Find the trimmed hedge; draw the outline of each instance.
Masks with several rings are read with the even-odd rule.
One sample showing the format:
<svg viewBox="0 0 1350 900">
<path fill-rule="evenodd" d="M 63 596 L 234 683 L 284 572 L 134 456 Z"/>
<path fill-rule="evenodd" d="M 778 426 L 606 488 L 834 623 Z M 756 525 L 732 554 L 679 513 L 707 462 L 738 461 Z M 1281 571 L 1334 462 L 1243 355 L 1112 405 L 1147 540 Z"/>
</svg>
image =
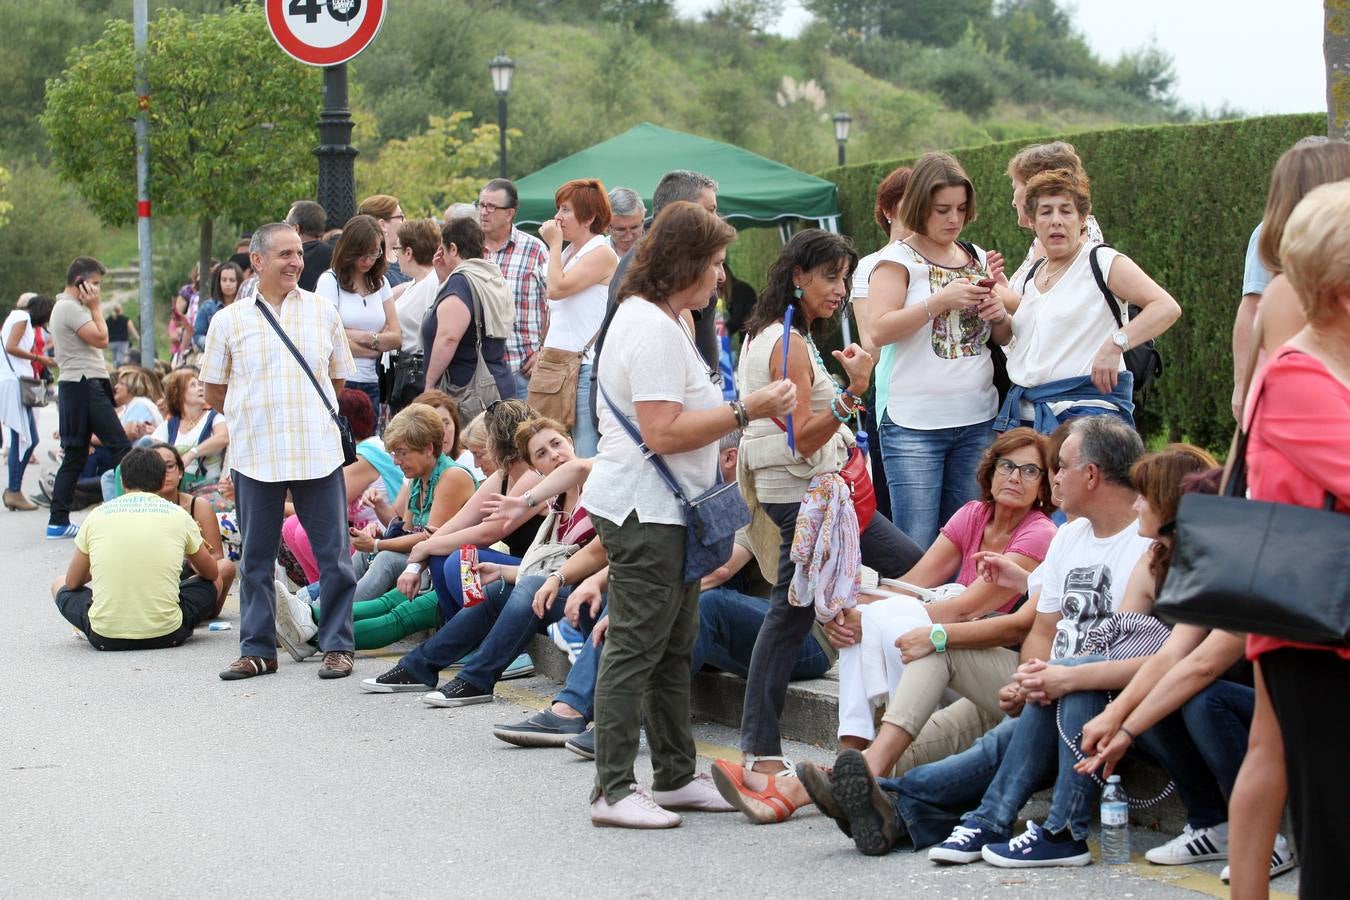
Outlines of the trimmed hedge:
<svg viewBox="0 0 1350 900">
<path fill-rule="evenodd" d="M 1196 125 L 1170 125 L 1082 132 L 1064 136 L 1075 145 L 1092 180 L 1094 209 L 1108 241 L 1135 260 L 1183 306 L 1183 318 L 1158 341 L 1166 362 L 1164 376 L 1151 388 L 1140 426 L 1145 433 L 1225 449 L 1233 428 L 1230 401 L 1232 389 L 1231 326 L 1240 293 L 1245 251 L 1251 230 L 1262 217 L 1270 172 L 1279 156 L 1301 137 L 1326 132 L 1324 114 L 1266 117 Z M 1004 252 L 1011 272 L 1022 260 L 1032 237 L 1016 225 L 1005 166 L 1014 153 L 1034 140 L 1018 140 L 953 151 L 976 186 L 979 217 L 962 235 L 983 247 Z M 914 160 L 900 159 L 830 169 L 819 175 L 838 184 L 842 231 L 854 238 L 861 254 L 873 251 L 885 240 L 872 218 L 876 186 L 891 169 Z"/>
</svg>

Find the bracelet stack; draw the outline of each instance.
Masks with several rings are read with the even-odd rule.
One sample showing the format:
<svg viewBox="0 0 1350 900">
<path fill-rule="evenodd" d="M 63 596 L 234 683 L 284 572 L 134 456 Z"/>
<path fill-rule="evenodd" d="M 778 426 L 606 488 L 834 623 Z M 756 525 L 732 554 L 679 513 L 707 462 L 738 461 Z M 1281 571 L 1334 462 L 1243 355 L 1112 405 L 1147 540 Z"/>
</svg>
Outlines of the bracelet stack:
<svg viewBox="0 0 1350 900">
<path fill-rule="evenodd" d="M 742 401 L 738 400 L 729 401 L 728 405 L 731 409 L 736 420 L 738 428 L 744 429 L 748 424 L 750 420 L 747 409 Z"/>
</svg>

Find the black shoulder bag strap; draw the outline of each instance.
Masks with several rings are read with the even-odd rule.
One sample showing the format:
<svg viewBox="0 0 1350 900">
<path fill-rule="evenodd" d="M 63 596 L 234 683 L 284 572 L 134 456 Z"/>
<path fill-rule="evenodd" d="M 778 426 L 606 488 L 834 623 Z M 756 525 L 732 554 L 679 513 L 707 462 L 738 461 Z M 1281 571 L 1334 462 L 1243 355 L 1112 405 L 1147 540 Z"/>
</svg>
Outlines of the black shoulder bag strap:
<svg viewBox="0 0 1350 900">
<path fill-rule="evenodd" d="M 310 380 L 328 412 L 339 429 L 339 433 L 345 433 L 347 429 L 334 408 L 323 391 L 321 386 L 308 364 L 267 307 L 266 301 L 255 298 L 255 306 L 282 341 Z"/>
<path fill-rule="evenodd" d="M 1098 252 L 1104 248 L 1110 248 L 1109 244 L 1104 243 L 1093 246 L 1089 252 L 1089 260 L 1092 273 L 1098 287 L 1109 307 L 1118 328 L 1123 328 L 1125 323 L 1118 299 L 1108 286 L 1104 277 L 1098 257 Z"/>
</svg>

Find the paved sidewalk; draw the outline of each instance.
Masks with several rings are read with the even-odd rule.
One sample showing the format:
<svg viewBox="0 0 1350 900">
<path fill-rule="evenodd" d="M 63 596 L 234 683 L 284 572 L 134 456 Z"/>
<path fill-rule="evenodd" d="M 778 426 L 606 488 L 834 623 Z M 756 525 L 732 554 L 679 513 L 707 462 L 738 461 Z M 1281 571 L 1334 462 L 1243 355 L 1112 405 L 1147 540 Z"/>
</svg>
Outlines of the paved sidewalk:
<svg viewBox="0 0 1350 900">
<path fill-rule="evenodd" d="M 505 683 L 493 703 L 456 710 L 427 709 L 415 695 L 361 694 L 356 680 L 383 672 L 389 661 L 364 653 L 351 680 L 321 682 L 316 659 L 297 665 L 282 653 L 279 675 L 224 683 L 215 674 L 237 655 L 237 632 L 199 632 L 181 649 L 130 653 L 96 653 L 53 609 L 46 586 L 65 569 L 71 544 L 43 540 L 44 513 L 0 512 L 0 575 L 8 613 L 3 642 L 11 674 L 2 690 L 7 739 L 0 746 L 0 786 L 5 812 L 0 830 L 0 897 L 450 896 L 553 897 L 868 895 L 924 893 L 937 897 L 1150 897 L 1225 896 L 1213 866 L 1166 869 L 1144 865 L 1053 871 L 1009 871 L 977 866 L 940 870 L 909 851 L 874 860 L 860 856 L 827 819 L 809 811 L 780 826 L 752 827 L 739 814 L 687 816 L 684 827 L 659 834 L 591 828 L 585 806 L 594 768 L 566 751 L 515 749 L 492 738 L 491 725 L 518 719 L 553 693 L 554 682 L 541 677 Z M 698 726 L 701 753 L 717 756 L 737 741 L 726 727 Z M 831 752 L 793 744 L 790 754 L 827 763 Z M 222 618 L 237 624 L 237 604 L 231 601 Z M 651 779 L 645 754 L 639 762 L 639 779 Z M 1136 850 L 1163 839 L 1145 833 Z M 1275 887 L 1293 892 L 1296 883 L 1285 877 Z M 55 442 L 44 438 L 40 456 Z"/>
</svg>

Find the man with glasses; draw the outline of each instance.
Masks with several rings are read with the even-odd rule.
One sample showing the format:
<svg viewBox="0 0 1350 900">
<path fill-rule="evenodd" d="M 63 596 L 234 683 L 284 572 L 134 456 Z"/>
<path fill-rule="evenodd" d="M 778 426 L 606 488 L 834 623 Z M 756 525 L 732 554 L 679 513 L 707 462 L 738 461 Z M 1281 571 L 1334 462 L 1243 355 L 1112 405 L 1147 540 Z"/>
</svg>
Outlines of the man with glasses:
<svg viewBox="0 0 1350 900">
<path fill-rule="evenodd" d="M 1018 612 L 998 617 L 934 627 L 930 652 L 908 661 L 885 720 L 916 736 L 946 683 L 959 693 L 981 692 L 980 705 L 990 705 L 991 677 L 1002 667 L 1007 684 L 997 692 L 997 704 L 1011 715 L 960 754 L 911 769 L 899 778 L 876 781 L 858 750 L 841 753 L 829 782 L 807 764 L 798 769 L 811 798 L 846 825 L 860 851 L 871 856 L 888 853 L 907 832 L 915 850 L 943 840 L 929 852 L 929 860 L 953 865 L 991 859 L 984 846 L 998 845 L 996 865 L 1039 866 L 1086 864 L 1086 846 L 1066 829 L 1046 830 L 1032 822 L 1009 856 L 1008 843 L 1018 812 L 1035 791 L 1054 782 L 1059 766 L 1059 735 L 1046 660 L 1056 665 L 1089 664 L 1103 657 L 1077 656 L 1089 631 L 1120 607 L 1131 572 L 1152 542 L 1140 535 L 1129 471 L 1144 449 L 1137 432 L 1109 415 L 1077 418 L 1061 449 L 1054 481 L 1065 512 L 1076 518 L 1057 532 L 1040 567 L 1030 577 L 1003 563 L 1001 554 L 986 554 L 987 572 L 1000 585 L 1025 588 L 1031 597 Z M 1011 681 L 1005 676 L 1019 658 L 1003 647 L 1021 640 L 1020 665 Z M 1064 712 L 1064 730 L 1071 736 L 1083 725 Z M 932 679 L 935 690 L 915 691 L 916 683 Z"/>
<path fill-rule="evenodd" d="M 527 396 L 530 374 L 542 342 L 547 320 L 547 303 L 546 294 L 548 251 L 543 241 L 516 228 L 514 223 L 518 202 L 518 191 L 509 179 L 497 178 L 488 182 L 481 191 L 477 205 L 479 223 L 483 229 L 487 254 L 500 267 L 514 301 L 514 319 L 511 336 L 507 343 L 506 361 L 514 377 L 517 397 Z"/>
<path fill-rule="evenodd" d="M 645 205 L 642 199 L 634 190 L 624 187 L 616 187 L 609 192 L 608 197 L 611 208 L 611 219 L 608 235 L 611 246 L 620 258 L 626 255 L 644 233 Z"/>
</svg>

